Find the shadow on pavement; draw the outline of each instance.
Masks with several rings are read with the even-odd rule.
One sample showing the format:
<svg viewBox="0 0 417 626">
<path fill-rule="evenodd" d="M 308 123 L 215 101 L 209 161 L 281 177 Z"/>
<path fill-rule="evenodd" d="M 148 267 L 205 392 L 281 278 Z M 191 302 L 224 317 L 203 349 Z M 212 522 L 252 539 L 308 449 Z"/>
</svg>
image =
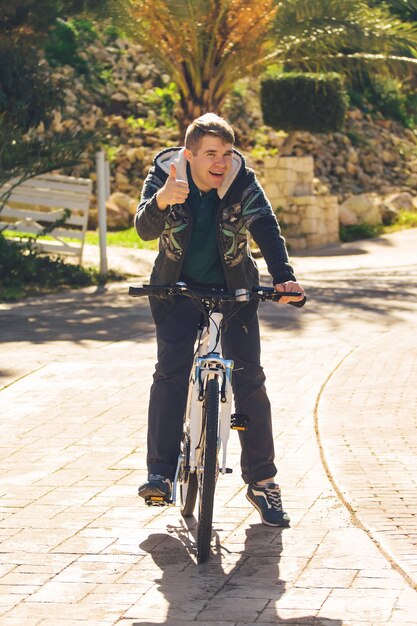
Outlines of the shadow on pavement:
<svg viewBox="0 0 417 626">
<path fill-rule="evenodd" d="M 60 341 L 81 342 L 87 340 L 113 342 L 152 331 L 154 327 L 150 316 L 147 301 L 137 302 L 128 297 L 127 292 L 97 292 L 93 293 L 73 292 L 33 299 L 22 302 L 10 308 L 0 311 L 0 342 L 6 343 L 26 341 L 37 343 Z"/>
<path fill-rule="evenodd" d="M 366 249 L 366 245 L 371 242 L 373 246 L 379 246 L 387 248 L 392 248 L 394 244 L 389 238 L 377 238 L 365 239 L 363 245 L 359 241 L 343 243 L 330 244 L 316 249 L 311 248 L 290 253 L 292 257 L 329 257 L 352 256 L 363 255 L 370 254 L 369 249 Z"/>
<path fill-rule="evenodd" d="M 168 605 L 165 622 L 139 621 L 132 621 L 131 626 L 154 626 L 161 624 L 176 626 L 192 621 L 229 624 L 263 622 L 303 626 L 326 624 L 326 626 L 341 626 L 342 621 L 313 615 L 298 616 L 293 618 L 281 618 L 274 605 L 285 593 L 285 581 L 279 578 L 279 564 L 283 546 L 283 534 L 281 529 L 274 529 L 259 525 L 247 527 L 245 542 L 239 558 L 232 566 L 236 552 L 231 553 L 221 545 L 218 537 L 215 532 L 215 548 L 208 562 L 198 565 L 190 561 L 194 546 L 190 533 L 184 526 L 173 528 L 173 535 L 153 534 L 139 546 L 148 552 L 162 573 L 161 579 L 157 580 L 159 590 Z M 266 606 L 267 615 L 262 615 Z"/>
<path fill-rule="evenodd" d="M 56 295 L 30 299 L 0 310 L 0 343 L 22 342 L 41 343 L 58 341 L 79 342 L 88 341 L 111 342 L 155 332 L 147 300 L 132 299 L 127 293 L 127 285 L 117 285 L 104 290 L 92 292 L 73 291 Z M 347 276 L 345 271 L 331 272 L 319 282 L 312 274 L 301 280 L 306 289 L 308 301 L 304 309 L 261 302 L 259 311 L 262 321 L 273 329 L 295 331 L 308 330 L 312 316 L 327 318 L 333 328 L 346 324 L 346 318 L 340 317 L 340 312 L 366 314 L 369 322 L 374 318 L 379 324 L 381 316 L 394 323 L 405 312 L 415 310 L 417 295 L 415 269 L 408 272 L 403 269 L 391 270 L 388 277 L 383 271 L 354 272 Z"/>
<path fill-rule="evenodd" d="M 268 303 L 260 305 L 260 319 L 272 328 L 277 329 L 297 331 L 308 327 L 310 316 L 328 318 L 333 328 L 346 325 L 346 319 L 346 314 L 361 316 L 366 315 L 366 320 L 371 323 L 373 318 L 379 325 L 382 316 L 392 323 L 403 320 L 403 313 L 416 311 L 417 291 L 417 277 L 402 270 L 392 271 L 388 277 L 382 272 L 373 272 L 367 271 L 366 276 L 358 274 L 347 276 L 345 271 L 340 273 L 332 272 L 319 285 L 317 280 L 309 277 L 305 280 L 300 281 L 305 288 L 308 300 L 304 308 L 299 310 L 289 306 L 281 306 Z M 342 311 L 345 315 L 341 317 Z"/>
</svg>

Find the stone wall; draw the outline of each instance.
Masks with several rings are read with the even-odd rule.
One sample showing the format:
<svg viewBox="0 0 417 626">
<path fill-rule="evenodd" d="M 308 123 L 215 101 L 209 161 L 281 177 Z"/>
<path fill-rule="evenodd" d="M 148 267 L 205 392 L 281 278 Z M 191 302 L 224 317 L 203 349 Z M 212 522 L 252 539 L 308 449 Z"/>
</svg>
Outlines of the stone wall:
<svg viewBox="0 0 417 626">
<path fill-rule="evenodd" d="M 277 215 L 289 247 L 293 250 L 300 250 L 332 243 L 339 241 L 339 221 L 338 200 L 336 196 L 330 195 L 319 195 L 314 193 L 314 162 L 311 156 L 297 157 L 286 157 L 272 156 L 265 159 L 262 178 L 265 191 Z"/>
</svg>

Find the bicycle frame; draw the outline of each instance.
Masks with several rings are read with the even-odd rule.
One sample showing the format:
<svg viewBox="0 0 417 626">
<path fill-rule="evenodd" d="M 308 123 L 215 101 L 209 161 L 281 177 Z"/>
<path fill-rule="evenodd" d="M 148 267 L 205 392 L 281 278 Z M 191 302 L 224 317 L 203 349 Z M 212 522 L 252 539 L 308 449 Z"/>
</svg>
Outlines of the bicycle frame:
<svg viewBox="0 0 417 626">
<path fill-rule="evenodd" d="M 207 381 L 212 378 L 218 378 L 220 393 L 220 402 L 217 453 L 222 449 L 222 460 L 219 466 L 219 471 L 223 474 L 228 473 L 226 462 L 227 454 L 227 446 L 230 433 L 232 401 L 232 380 L 233 360 L 224 359 L 221 355 L 221 327 L 223 316 L 221 312 L 215 311 L 209 311 L 209 325 L 205 324 L 199 331 L 197 338 L 197 349 L 191 371 L 184 424 L 190 440 L 190 451 L 188 471 L 202 473 L 202 453 L 204 445 L 203 403 Z M 186 461 L 180 453 L 173 485 L 172 504 L 176 505 L 176 498 L 178 479 L 181 465 Z"/>
</svg>

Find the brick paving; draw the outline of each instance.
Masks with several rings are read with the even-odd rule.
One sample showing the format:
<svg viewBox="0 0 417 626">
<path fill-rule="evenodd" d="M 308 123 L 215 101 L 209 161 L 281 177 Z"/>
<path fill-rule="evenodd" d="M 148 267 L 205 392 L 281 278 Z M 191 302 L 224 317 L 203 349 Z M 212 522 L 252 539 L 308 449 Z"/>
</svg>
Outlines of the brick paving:
<svg viewBox="0 0 417 626">
<path fill-rule="evenodd" d="M 416 625 L 417 597 L 413 584 L 416 527 L 412 493 L 416 480 L 415 451 L 415 345 L 410 338 L 410 325 L 416 314 L 416 284 L 408 279 L 417 272 L 409 250 L 415 250 L 417 232 L 391 237 L 384 243 L 357 244 L 328 250 L 327 256 L 295 257 L 298 275 L 308 287 L 311 303 L 302 311 L 265 305 L 262 312 L 263 356 L 274 415 L 276 451 L 284 503 L 292 518 L 291 528 L 282 530 L 260 526 L 258 513 L 247 502 L 239 474 L 239 445 L 233 434 L 229 461 L 235 472 L 219 479 L 214 516 L 213 556 L 208 563 L 197 567 L 194 558 L 195 524 L 182 520 L 176 508 L 149 509 L 139 505 L 135 490 L 145 473 L 146 409 L 155 351 L 147 305 L 127 299 L 125 284 L 114 284 L 101 294 L 88 289 L 0 307 L 1 360 L 0 365 L 0 626 L 152 626 L 156 624 L 238 626 L 275 624 L 343 626 Z M 404 488 L 401 516 L 394 516 L 392 506 L 400 497 Z M 387 298 L 383 290 L 395 286 L 402 295 Z M 384 411 L 388 400 L 397 413 Z"/>
<path fill-rule="evenodd" d="M 416 390 L 417 372 L 417 339 L 414 325 L 410 324 L 373 341 L 357 350 L 342 363 L 323 390 L 323 397 L 318 408 L 318 422 L 325 458 L 335 484 L 357 518 L 409 578 L 413 585 L 417 587 L 417 396 Z"/>
</svg>

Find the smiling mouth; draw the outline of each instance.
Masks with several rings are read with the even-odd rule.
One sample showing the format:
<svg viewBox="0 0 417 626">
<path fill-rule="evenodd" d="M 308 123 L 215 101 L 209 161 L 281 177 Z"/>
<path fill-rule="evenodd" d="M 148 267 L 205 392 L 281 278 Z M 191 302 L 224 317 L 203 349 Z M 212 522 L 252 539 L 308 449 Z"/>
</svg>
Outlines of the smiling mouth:
<svg viewBox="0 0 417 626">
<path fill-rule="evenodd" d="M 223 176 L 225 174 L 222 172 L 215 172 L 209 171 L 210 174 L 216 177 L 220 177 L 219 178 Z"/>
</svg>

